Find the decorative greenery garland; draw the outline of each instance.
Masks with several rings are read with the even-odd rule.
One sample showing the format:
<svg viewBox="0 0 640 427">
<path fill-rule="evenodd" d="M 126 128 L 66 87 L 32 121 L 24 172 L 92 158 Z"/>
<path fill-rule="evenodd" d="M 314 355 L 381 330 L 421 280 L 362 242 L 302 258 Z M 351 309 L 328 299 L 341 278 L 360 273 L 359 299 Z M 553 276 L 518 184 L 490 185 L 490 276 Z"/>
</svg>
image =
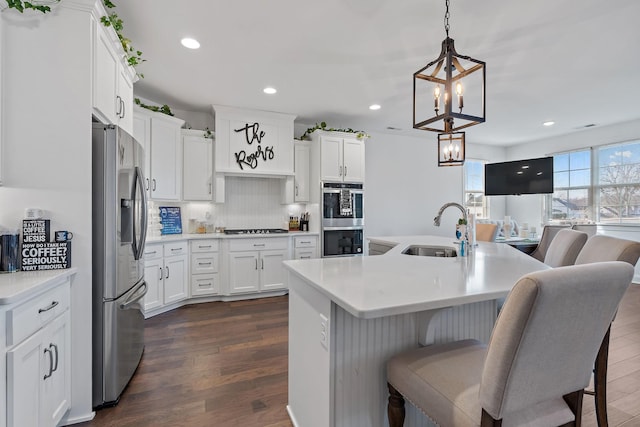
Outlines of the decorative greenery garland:
<svg viewBox="0 0 640 427">
<path fill-rule="evenodd" d="M 327 127 L 326 122 L 321 122 L 320 124 L 316 123 L 313 127 L 307 129 L 304 134 L 300 138 L 302 141 L 308 138 L 310 134 L 317 130 L 330 131 L 351 133 L 355 133 L 358 139 L 365 139 L 370 137 L 367 133 L 349 128 L 345 129 L 329 128 Z"/>
<path fill-rule="evenodd" d="M 37 10 L 43 13 L 51 12 L 50 6 L 42 4 L 33 3 L 28 1 L 16 0 L 7 0 L 8 8 L 13 8 L 17 10 L 21 13 L 23 13 L 25 9 L 30 9 Z M 57 3 L 61 0 L 50 0 L 49 3 Z"/>
<path fill-rule="evenodd" d="M 156 112 L 159 112 L 170 116 L 174 116 L 174 115 L 171 111 L 169 106 L 165 104 L 160 107 L 158 106 L 147 105 L 142 103 L 139 98 L 134 98 L 134 103 L 139 106 L 146 109 Z"/>
<path fill-rule="evenodd" d="M 127 61 L 130 66 L 135 67 L 145 61 L 142 57 L 142 52 L 133 48 L 131 44 L 131 40 L 122 35 L 123 23 L 122 19 L 113 11 L 106 16 L 101 17 L 101 22 L 106 27 L 112 26 L 115 31 L 127 56 Z M 109 0 L 102 0 L 105 7 L 109 9 L 112 9 L 116 7 L 114 3 Z M 144 75 L 138 73 L 139 78 L 144 78 Z"/>
</svg>

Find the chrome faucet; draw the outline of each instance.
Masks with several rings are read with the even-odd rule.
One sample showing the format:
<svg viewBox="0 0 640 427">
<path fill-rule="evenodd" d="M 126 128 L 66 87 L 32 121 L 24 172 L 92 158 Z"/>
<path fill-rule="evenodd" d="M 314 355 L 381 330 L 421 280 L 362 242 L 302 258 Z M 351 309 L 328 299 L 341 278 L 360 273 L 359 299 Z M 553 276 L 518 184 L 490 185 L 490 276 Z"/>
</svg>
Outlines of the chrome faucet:
<svg viewBox="0 0 640 427">
<path fill-rule="evenodd" d="M 456 207 L 462 212 L 465 223 L 467 223 L 467 219 L 468 219 L 466 210 L 461 204 L 453 202 L 450 202 L 443 205 L 438 212 L 437 216 L 434 219 L 434 226 L 440 226 L 441 217 L 445 209 L 451 206 Z"/>
</svg>

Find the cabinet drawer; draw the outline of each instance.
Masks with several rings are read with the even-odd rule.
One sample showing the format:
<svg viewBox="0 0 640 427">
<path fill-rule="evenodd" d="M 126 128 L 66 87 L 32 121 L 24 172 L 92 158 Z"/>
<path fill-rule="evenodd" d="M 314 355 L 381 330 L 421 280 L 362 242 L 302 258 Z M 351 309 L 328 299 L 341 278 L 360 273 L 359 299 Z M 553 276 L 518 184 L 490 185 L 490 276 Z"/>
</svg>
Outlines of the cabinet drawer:
<svg viewBox="0 0 640 427">
<path fill-rule="evenodd" d="M 188 243 L 185 241 L 180 242 L 168 243 L 164 243 L 164 257 L 183 255 L 187 254 Z"/>
<path fill-rule="evenodd" d="M 145 246 L 144 255 L 144 259 L 147 260 L 155 259 L 160 258 L 163 256 L 163 245 L 159 244 L 154 244 L 156 245 L 147 245 Z"/>
<path fill-rule="evenodd" d="M 195 240 L 190 242 L 191 248 L 191 253 L 206 252 L 217 252 L 219 249 L 219 240 Z"/>
<path fill-rule="evenodd" d="M 20 342 L 50 322 L 70 307 L 70 288 L 69 281 L 67 278 L 64 283 L 54 288 L 39 296 L 27 301 L 20 305 L 8 311 L 7 316 L 7 346 L 11 346 Z"/>
<path fill-rule="evenodd" d="M 203 274 L 195 275 L 191 277 L 191 295 L 194 296 L 213 295 L 219 293 L 219 287 L 218 274 L 213 273 L 211 274 Z"/>
<path fill-rule="evenodd" d="M 214 273 L 218 271 L 218 254 L 214 253 L 197 253 L 191 255 L 191 274 L 208 273 Z"/>
<path fill-rule="evenodd" d="M 297 248 L 315 248 L 317 245 L 317 236 L 295 236 L 294 239 L 294 247 Z"/>
<path fill-rule="evenodd" d="M 294 251 L 294 259 L 310 259 L 317 258 L 316 248 L 304 248 L 298 249 L 297 247 Z"/>
<path fill-rule="evenodd" d="M 230 241 L 229 250 L 232 251 L 246 251 L 275 250 L 277 249 L 284 250 L 288 249 L 288 238 L 271 238 L 257 239 L 249 238 L 247 239 L 235 239 Z"/>
</svg>

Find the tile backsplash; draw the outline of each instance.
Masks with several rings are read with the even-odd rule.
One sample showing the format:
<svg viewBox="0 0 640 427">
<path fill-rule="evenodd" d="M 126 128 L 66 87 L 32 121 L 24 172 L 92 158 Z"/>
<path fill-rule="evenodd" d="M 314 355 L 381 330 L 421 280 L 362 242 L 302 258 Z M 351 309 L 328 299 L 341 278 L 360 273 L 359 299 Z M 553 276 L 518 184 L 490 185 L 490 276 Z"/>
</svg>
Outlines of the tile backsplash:
<svg viewBox="0 0 640 427">
<path fill-rule="evenodd" d="M 149 218 L 148 235 L 158 237 L 161 233 L 161 226 L 159 222 L 159 206 L 180 206 L 181 210 L 183 234 L 189 232 L 189 220 L 205 221 L 215 227 L 238 228 L 287 228 L 289 216 L 298 216 L 306 209 L 304 204 L 281 205 L 281 196 L 282 180 L 275 178 L 236 177 L 228 176 L 225 180 L 225 204 L 215 204 L 211 202 L 171 202 L 149 201 Z"/>
</svg>

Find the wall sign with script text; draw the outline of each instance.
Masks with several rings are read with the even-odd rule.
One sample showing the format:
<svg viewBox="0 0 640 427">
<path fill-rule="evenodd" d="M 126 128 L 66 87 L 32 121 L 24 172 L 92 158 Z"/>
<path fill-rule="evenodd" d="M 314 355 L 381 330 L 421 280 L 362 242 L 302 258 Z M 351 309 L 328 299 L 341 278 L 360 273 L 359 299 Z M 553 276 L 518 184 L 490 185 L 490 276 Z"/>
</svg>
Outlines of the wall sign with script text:
<svg viewBox="0 0 640 427">
<path fill-rule="evenodd" d="M 261 161 L 265 162 L 274 159 L 274 146 L 262 146 L 261 143 L 266 134 L 264 131 L 260 131 L 260 126 L 258 122 L 251 124 L 246 124 L 245 126 L 238 129 L 234 129 L 234 132 L 239 133 L 244 132 L 246 143 L 252 147 L 235 153 L 235 158 L 242 171 L 246 165 L 252 169 L 256 169 Z"/>
<path fill-rule="evenodd" d="M 256 176 L 277 176 L 282 177 L 294 175 L 293 165 L 294 141 L 293 123 L 296 116 L 282 113 L 243 109 L 234 107 L 214 105 L 216 137 L 216 142 L 214 146 L 214 170 L 217 175 Z"/>
</svg>

